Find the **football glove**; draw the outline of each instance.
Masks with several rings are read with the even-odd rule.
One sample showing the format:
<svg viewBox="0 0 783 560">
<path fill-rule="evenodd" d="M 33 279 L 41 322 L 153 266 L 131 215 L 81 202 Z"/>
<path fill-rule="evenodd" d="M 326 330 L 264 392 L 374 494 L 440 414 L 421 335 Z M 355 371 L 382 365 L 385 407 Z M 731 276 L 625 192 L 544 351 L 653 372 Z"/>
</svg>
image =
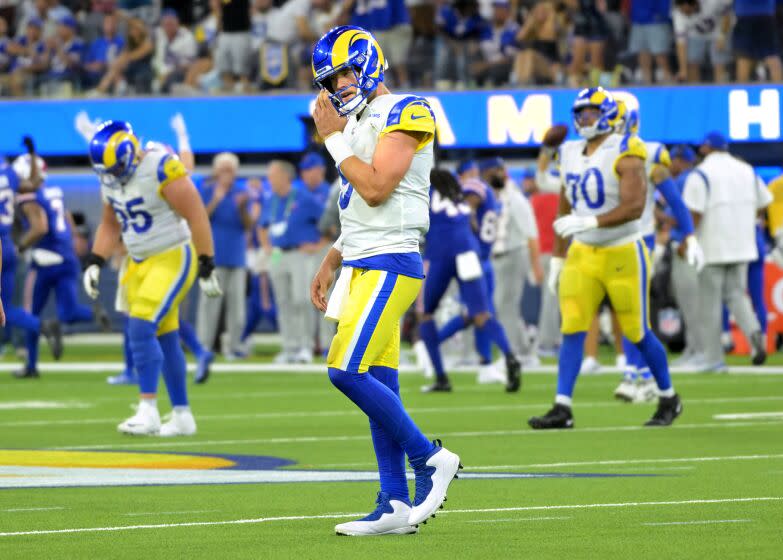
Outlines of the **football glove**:
<svg viewBox="0 0 783 560">
<path fill-rule="evenodd" d="M 101 267 L 105 264 L 105 259 L 97 254 L 90 253 L 87 258 L 85 263 L 86 265 L 83 275 L 83 286 L 85 291 L 90 298 L 94 300 L 98 298 L 99 292 L 98 287 Z"/>
<path fill-rule="evenodd" d="M 558 292 L 559 278 L 563 268 L 565 259 L 561 257 L 551 257 L 549 265 L 549 273 L 546 281 L 548 288 L 553 294 L 557 295 Z"/>
<path fill-rule="evenodd" d="M 686 262 L 691 266 L 695 268 L 698 273 L 705 267 L 705 257 L 702 249 L 698 241 L 695 236 L 689 235 L 685 241 L 686 246 L 685 253 Z"/>
<path fill-rule="evenodd" d="M 204 255 L 199 255 L 199 266 L 198 275 L 200 288 L 205 295 L 209 297 L 217 297 L 223 294 L 220 286 L 215 268 L 214 259 L 212 256 Z"/>
<path fill-rule="evenodd" d="M 553 225 L 555 232 L 562 238 L 570 237 L 576 234 L 598 228 L 598 221 L 596 216 L 578 216 L 574 214 L 569 214 L 556 219 Z"/>
</svg>

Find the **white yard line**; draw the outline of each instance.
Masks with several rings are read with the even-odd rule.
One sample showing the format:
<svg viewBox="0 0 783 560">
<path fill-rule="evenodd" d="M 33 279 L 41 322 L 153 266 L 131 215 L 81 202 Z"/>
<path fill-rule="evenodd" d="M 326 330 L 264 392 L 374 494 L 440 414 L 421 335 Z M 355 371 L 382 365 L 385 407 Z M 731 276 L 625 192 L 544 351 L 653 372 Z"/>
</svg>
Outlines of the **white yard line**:
<svg viewBox="0 0 783 560">
<path fill-rule="evenodd" d="M 555 516 L 553 517 L 541 517 L 519 518 L 510 518 L 490 519 L 468 520 L 463 521 L 466 523 L 491 523 L 514 522 L 540 521 L 561 520 L 568 520 L 572 517 L 562 516 Z"/>
<path fill-rule="evenodd" d="M 62 510 L 67 509 L 64 507 L 35 507 L 31 508 L 16 508 L 6 509 L 0 510 L 0 512 L 11 513 L 28 512 L 47 511 L 51 511 Z"/>
<path fill-rule="evenodd" d="M 745 413 L 719 414 L 713 415 L 713 419 L 718 420 L 747 420 L 769 418 L 783 418 L 783 412 L 779 412 L 767 412 Z"/>
<path fill-rule="evenodd" d="M 616 465 L 621 466 L 639 464 L 658 464 L 704 462 L 733 461 L 742 461 L 776 459 L 783 459 L 783 454 L 761 454 L 757 455 L 747 455 L 721 456 L 669 458 L 607 460 L 572 462 L 542 463 L 519 465 L 500 465 L 471 467 L 471 470 L 497 470 L 527 468 L 553 468 L 591 466 L 607 466 Z"/>
<path fill-rule="evenodd" d="M 346 407 L 341 409 L 320 411 L 314 410 L 248 413 L 214 414 L 197 414 L 198 420 L 235 420 L 289 418 L 333 417 L 347 417 L 364 415 L 360 410 Z M 462 412 L 494 412 L 536 410 L 544 410 L 551 403 L 533 403 L 516 405 L 471 405 L 452 407 L 413 407 L 406 409 L 413 414 L 434 414 Z M 118 422 L 117 416 L 110 418 L 80 418 L 33 420 L 20 420 L 0 421 L 0 427 L 42 426 L 65 425 L 110 424 Z M 753 397 L 717 398 L 692 399 L 685 402 L 687 406 L 732 403 L 783 401 L 783 396 L 757 396 Z M 622 408 L 626 404 L 608 401 L 584 402 L 578 404 L 579 408 Z M 769 417 L 772 419 L 783 418 L 783 412 Z M 0 411 L 2 411 L 2 401 L 0 401 Z M 741 420 L 746 418 L 736 418 Z"/>
<path fill-rule="evenodd" d="M 148 448 L 193 447 L 250 444 L 289 444 L 352 441 L 366 441 L 367 434 L 355 435 L 305 436 L 277 438 L 206 440 L 190 439 L 186 441 L 162 441 L 149 439 L 144 442 L 132 443 L 91 444 L 87 445 L 52 447 L 47 449 L 54 450 L 86 450 Z M 592 433 L 631 432 L 640 431 L 653 431 L 657 429 L 636 425 L 629 426 L 612 426 L 580 428 L 576 430 L 534 430 L 530 429 L 512 430 L 448 432 L 440 433 L 439 437 L 491 437 L 514 436 L 534 436 Z M 760 421 L 758 422 L 728 422 L 693 424 L 677 424 L 666 429 L 678 430 L 728 428 L 739 428 L 755 426 L 780 425 L 783 421 Z"/>
<path fill-rule="evenodd" d="M 642 523 L 641 525 L 649 527 L 660 526 L 672 526 L 695 525 L 717 524 L 734 523 L 748 523 L 754 521 L 749 519 L 730 519 L 728 520 L 698 520 L 690 521 L 668 522 Z"/>
<path fill-rule="evenodd" d="M 365 515 L 365 513 L 335 513 L 320 515 L 269 517 L 229 520 L 119 526 L 71 528 L 63 529 L 50 529 L 10 532 L 0 532 L 0 537 L 4 537 L 104 532 L 108 532 L 191 527 L 255 524 L 275 522 L 320 520 L 348 518 Z M 725 498 L 721 499 L 698 499 L 675 501 L 643 502 L 601 503 L 566 505 L 552 505 L 451 510 L 442 510 L 439 515 L 486 513 L 502 513 L 509 512 L 595 509 L 698 505 L 765 502 L 777 502 L 783 500 L 781 496 L 764 497 Z"/>
<path fill-rule="evenodd" d="M 155 515 L 172 515 L 183 514 L 206 513 L 216 513 L 221 510 L 188 510 L 186 511 L 173 511 L 151 512 L 138 512 L 121 514 L 124 516 L 135 517 Z"/>
</svg>

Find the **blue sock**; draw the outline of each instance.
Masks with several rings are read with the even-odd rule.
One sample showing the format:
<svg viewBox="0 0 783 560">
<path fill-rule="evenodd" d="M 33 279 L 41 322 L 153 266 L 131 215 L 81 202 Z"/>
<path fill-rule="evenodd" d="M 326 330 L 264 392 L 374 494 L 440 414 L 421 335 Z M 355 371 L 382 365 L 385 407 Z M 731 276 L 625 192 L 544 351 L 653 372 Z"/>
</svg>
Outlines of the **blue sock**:
<svg viewBox="0 0 783 560">
<path fill-rule="evenodd" d="M 370 425 L 373 443 L 379 470 L 381 491 L 388 493 L 391 498 L 399 500 L 410 505 L 408 484 L 406 476 L 405 453 L 402 448 L 380 424 L 370 418 Z M 392 391 L 400 399 L 398 373 L 396 369 L 378 366 L 371 366 L 367 372 Z"/>
<path fill-rule="evenodd" d="M 650 369 L 652 375 L 655 379 L 658 387 L 661 392 L 666 392 L 672 394 L 663 394 L 663 396 L 673 396 L 673 390 L 668 365 L 666 352 L 662 345 L 653 332 L 648 330 L 640 341 L 635 345 L 640 351 Z"/>
<path fill-rule="evenodd" d="M 204 354 L 205 350 L 198 338 L 192 325 L 186 321 L 180 321 L 179 330 L 179 335 L 182 341 L 190 352 L 198 359 Z"/>
<path fill-rule="evenodd" d="M 157 394 L 158 382 L 164 359 L 162 351 L 156 335 L 157 327 L 155 323 L 132 317 L 129 320 L 129 346 L 133 356 L 133 360 L 139 381 L 140 394 Z"/>
<path fill-rule="evenodd" d="M 25 334 L 25 345 L 27 352 L 27 370 L 36 370 L 37 368 L 38 353 L 39 331 L 27 331 Z"/>
<path fill-rule="evenodd" d="M 723 304 L 722 313 L 722 332 L 731 332 L 730 321 L 730 317 L 728 308 Z"/>
<path fill-rule="evenodd" d="M 466 319 L 460 314 L 446 322 L 437 332 L 438 338 L 438 342 L 441 343 L 467 327 Z"/>
<path fill-rule="evenodd" d="M 570 399 L 573 395 L 574 389 L 579 372 L 584 351 L 584 343 L 587 332 L 578 332 L 570 334 L 564 334 L 563 337 L 559 355 L 559 360 L 557 390 L 557 395 L 567 397 Z"/>
<path fill-rule="evenodd" d="M 624 336 L 622 338 L 622 345 L 623 351 L 626 357 L 626 361 L 627 365 L 624 374 L 625 378 L 633 381 L 638 378 L 641 370 L 647 370 L 648 374 L 650 373 L 645 361 L 637 347 Z"/>
<path fill-rule="evenodd" d="M 481 364 L 489 364 L 492 360 L 492 341 L 486 328 L 476 328 L 474 331 L 474 340 L 475 348 L 480 357 Z"/>
<path fill-rule="evenodd" d="M 157 337 L 163 354 L 163 376 L 169 395 L 172 406 L 187 406 L 188 402 L 186 384 L 187 373 L 185 356 L 180 343 L 180 333 L 176 330 Z"/>
<path fill-rule="evenodd" d="M 419 324 L 419 335 L 426 347 L 436 376 L 441 379 L 446 376 L 440 351 L 440 345 L 438 333 L 434 320 L 430 319 Z"/>
<path fill-rule="evenodd" d="M 6 317 L 6 325 L 10 327 L 17 327 L 29 332 L 40 332 L 41 322 L 39 318 L 29 313 L 23 309 L 12 305 L 4 305 Z"/>
<path fill-rule="evenodd" d="M 504 329 L 493 315 L 483 326 L 484 327 L 477 328 L 477 331 L 485 331 L 489 339 L 500 349 L 504 356 L 505 356 L 511 353 L 510 345 Z"/>
<path fill-rule="evenodd" d="M 350 373 L 334 368 L 329 368 L 329 377 L 333 384 L 352 401 L 373 421 L 383 428 L 386 432 L 405 452 L 411 461 L 422 459 L 435 448 L 433 443 L 428 440 L 415 424 L 405 410 L 399 398 L 387 387 L 371 375 L 360 373 Z"/>
<path fill-rule="evenodd" d="M 125 372 L 126 376 L 135 378 L 137 376 L 134 368 L 133 355 L 130 345 L 129 322 L 128 316 L 124 318 L 124 338 L 123 343 L 125 363 Z"/>
</svg>

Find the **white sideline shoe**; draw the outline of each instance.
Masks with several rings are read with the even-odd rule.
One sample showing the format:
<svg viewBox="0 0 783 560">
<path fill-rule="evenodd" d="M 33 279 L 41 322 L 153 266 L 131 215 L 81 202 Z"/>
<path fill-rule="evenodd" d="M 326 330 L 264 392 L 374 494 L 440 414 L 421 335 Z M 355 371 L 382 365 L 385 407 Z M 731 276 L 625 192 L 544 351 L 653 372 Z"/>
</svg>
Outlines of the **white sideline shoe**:
<svg viewBox="0 0 783 560">
<path fill-rule="evenodd" d="M 161 427 L 160 416 L 156 405 L 141 399 L 135 414 L 131 417 L 119 424 L 117 428 L 119 432 L 131 435 L 154 435 L 158 433 Z"/>
<path fill-rule="evenodd" d="M 613 393 L 615 398 L 627 402 L 634 402 L 637 396 L 637 385 L 633 380 L 624 378 Z"/>
<path fill-rule="evenodd" d="M 505 384 L 507 379 L 505 373 L 498 368 L 492 363 L 479 366 L 478 376 L 477 378 L 478 384 Z"/>
<path fill-rule="evenodd" d="M 588 356 L 583 359 L 580 369 L 580 374 L 592 374 L 600 372 L 601 368 L 601 364 L 597 360 L 597 359 L 591 356 Z"/>
<path fill-rule="evenodd" d="M 353 536 L 375 536 L 401 534 L 417 534 L 418 528 L 407 523 L 411 508 L 408 504 L 398 500 L 392 500 L 386 492 L 379 492 L 376 500 L 377 508 L 367 516 L 359 520 L 342 523 L 335 526 L 336 535 Z"/>
<path fill-rule="evenodd" d="M 650 378 L 651 379 L 639 379 L 636 390 L 636 395 L 633 401 L 635 403 L 644 403 L 657 401 L 659 397 L 659 393 L 657 385 L 654 379 Z"/>
<path fill-rule="evenodd" d="M 163 437 L 186 436 L 195 435 L 197 430 L 196 423 L 192 413 L 189 409 L 179 410 L 174 409 L 167 422 L 160 426 L 159 435 Z"/>
<path fill-rule="evenodd" d="M 440 442 L 436 439 L 436 447 L 431 454 L 415 463 L 411 461 L 416 479 L 416 494 L 413 507 L 410 512 L 408 523 L 413 526 L 422 523 L 435 514 L 446 500 L 448 487 L 457 476 L 458 471 L 462 468 L 459 456 L 440 446 Z"/>
</svg>

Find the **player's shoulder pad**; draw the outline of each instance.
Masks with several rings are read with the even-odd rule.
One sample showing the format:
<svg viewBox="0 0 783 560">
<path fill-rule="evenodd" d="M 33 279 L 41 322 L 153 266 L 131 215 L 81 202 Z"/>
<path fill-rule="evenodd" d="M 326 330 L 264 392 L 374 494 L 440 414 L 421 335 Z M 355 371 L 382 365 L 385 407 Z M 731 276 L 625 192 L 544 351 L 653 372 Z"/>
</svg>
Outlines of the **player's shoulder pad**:
<svg viewBox="0 0 783 560">
<path fill-rule="evenodd" d="M 166 153 L 160 159 L 157 165 L 157 179 L 159 183 L 159 190 L 164 188 L 169 183 L 177 179 L 188 175 L 187 170 L 181 160 L 176 155 L 172 154 Z"/>
<path fill-rule="evenodd" d="M 648 154 L 651 158 L 653 164 L 665 166 L 668 169 L 671 165 L 671 158 L 667 148 L 664 144 L 658 144 L 656 143 L 649 146 L 655 150 L 648 150 Z"/>
<path fill-rule="evenodd" d="M 619 152 L 618 159 L 627 156 L 634 156 L 646 161 L 648 157 L 647 150 L 644 141 L 636 135 L 626 135 L 622 137 L 619 146 Z"/>
<path fill-rule="evenodd" d="M 436 127 L 435 116 L 429 103 L 425 98 L 413 95 L 407 95 L 396 101 L 389 111 L 386 121 L 380 133 L 385 134 L 398 130 L 423 133 L 423 137 L 418 146 L 417 151 L 421 149 L 434 139 Z"/>
<path fill-rule="evenodd" d="M 768 189 L 773 197 L 774 202 L 783 202 L 783 176 L 782 176 L 772 181 L 768 185 Z"/>
</svg>

